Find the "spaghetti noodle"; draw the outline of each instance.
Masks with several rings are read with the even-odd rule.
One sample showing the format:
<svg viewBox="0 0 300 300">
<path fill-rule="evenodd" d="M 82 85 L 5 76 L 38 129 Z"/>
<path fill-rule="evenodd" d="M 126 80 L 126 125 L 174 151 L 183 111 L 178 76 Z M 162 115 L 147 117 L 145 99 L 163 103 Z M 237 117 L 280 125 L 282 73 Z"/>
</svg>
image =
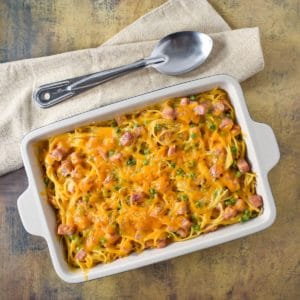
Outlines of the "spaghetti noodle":
<svg viewBox="0 0 300 300">
<path fill-rule="evenodd" d="M 57 212 L 58 232 L 66 244 L 68 262 L 74 266 L 86 269 L 100 263 L 106 263 L 127 255 L 132 252 L 140 252 L 148 248 L 161 248 L 170 243 L 192 238 L 226 225 L 246 221 L 257 216 L 261 212 L 262 198 L 256 194 L 256 180 L 246 159 L 246 146 L 243 139 L 240 126 L 236 123 L 234 110 L 225 91 L 217 88 L 200 94 L 187 97 L 167 99 L 161 104 L 154 105 L 133 113 L 119 116 L 115 119 L 78 128 L 72 131 L 52 137 L 40 144 L 39 157 L 44 173 L 48 199 Z"/>
</svg>

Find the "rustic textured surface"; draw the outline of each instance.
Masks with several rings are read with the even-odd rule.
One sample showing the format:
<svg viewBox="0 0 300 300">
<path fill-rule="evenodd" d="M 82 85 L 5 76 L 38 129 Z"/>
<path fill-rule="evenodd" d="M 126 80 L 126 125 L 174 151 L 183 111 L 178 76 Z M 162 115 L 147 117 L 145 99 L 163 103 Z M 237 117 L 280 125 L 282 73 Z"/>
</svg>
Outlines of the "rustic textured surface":
<svg viewBox="0 0 300 300">
<path fill-rule="evenodd" d="M 77 285 L 66 284 L 57 277 L 51 264 L 45 240 L 28 235 L 22 227 L 16 208 L 16 198 L 27 186 L 25 171 L 21 170 L 0 178 L 0 299 L 78 299 L 82 298 L 101 299 L 290 299 L 300 299 L 300 220 L 298 215 L 300 210 L 299 171 L 299 111 L 300 105 L 299 92 L 299 41 L 299 3 L 295 0 L 277 1 L 210 0 L 210 2 L 233 28 L 259 26 L 262 33 L 262 41 L 266 62 L 265 70 L 242 84 L 251 115 L 256 120 L 270 124 L 275 131 L 281 151 L 281 160 L 277 167 L 271 171 L 269 178 L 276 201 L 278 217 L 272 227 L 262 232 L 249 237 L 144 268 Z M 46 55 L 98 45 L 141 15 L 164 2 L 163 0 L 142 1 L 126 0 L 96 0 L 92 1 L 68 0 L 45 1 L 41 0 L 0 0 L 0 62 Z"/>
</svg>

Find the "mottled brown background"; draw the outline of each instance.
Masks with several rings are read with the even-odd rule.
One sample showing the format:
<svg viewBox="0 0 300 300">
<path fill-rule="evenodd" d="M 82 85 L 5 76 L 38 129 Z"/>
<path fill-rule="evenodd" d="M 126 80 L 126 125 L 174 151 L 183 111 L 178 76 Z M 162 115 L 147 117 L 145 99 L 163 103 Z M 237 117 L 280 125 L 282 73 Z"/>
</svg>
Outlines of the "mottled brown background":
<svg viewBox="0 0 300 300">
<path fill-rule="evenodd" d="M 210 0 L 210 2 L 233 28 L 260 26 L 266 66 L 263 71 L 242 84 L 251 115 L 255 120 L 271 124 L 276 134 L 281 152 L 281 161 L 271 172 L 269 177 L 278 210 L 278 217 L 272 227 L 260 233 L 209 249 L 187 255 L 165 262 L 86 283 L 73 285 L 65 283 L 58 278 L 53 269 L 46 244 L 43 239 L 29 235 L 24 231 L 18 215 L 16 206 L 17 198 L 27 186 L 27 179 L 23 169 L 0 178 L 0 299 L 79 299 L 83 298 L 98 299 L 280 299 L 300 299 L 300 254 L 299 131 L 300 126 L 299 117 L 299 57 L 300 5 L 298 0 L 253 0 Z M 130 0 L 58 0 L 54 1 L 32 0 L 0 0 L 0 62 L 47 55 L 78 49 L 97 46 L 139 17 L 165 1 L 163 0 L 140 1 Z"/>
</svg>

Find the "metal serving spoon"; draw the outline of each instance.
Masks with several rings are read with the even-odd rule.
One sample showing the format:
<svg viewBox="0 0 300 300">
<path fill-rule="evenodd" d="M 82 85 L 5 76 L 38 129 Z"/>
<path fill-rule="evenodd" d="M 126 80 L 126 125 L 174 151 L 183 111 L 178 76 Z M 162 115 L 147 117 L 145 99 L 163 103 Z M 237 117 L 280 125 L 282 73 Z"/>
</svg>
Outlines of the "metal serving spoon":
<svg viewBox="0 0 300 300">
<path fill-rule="evenodd" d="M 142 59 L 127 65 L 78 77 L 43 85 L 35 90 L 33 97 L 42 108 L 47 108 L 74 96 L 102 83 L 136 70 L 146 67 L 152 67 L 161 73 L 169 75 L 179 75 L 190 71 L 201 65 L 209 55 L 212 49 L 213 43 L 212 39 L 208 35 L 198 32 L 188 31 L 174 33 L 166 36 L 157 43 L 149 58 Z"/>
</svg>

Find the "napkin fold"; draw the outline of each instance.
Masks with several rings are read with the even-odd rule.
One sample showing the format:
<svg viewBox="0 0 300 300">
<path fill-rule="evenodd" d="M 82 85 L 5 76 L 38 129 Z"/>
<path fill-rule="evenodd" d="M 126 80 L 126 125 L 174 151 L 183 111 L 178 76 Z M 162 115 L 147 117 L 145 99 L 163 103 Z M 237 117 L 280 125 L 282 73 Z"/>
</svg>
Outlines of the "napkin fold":
<svg viewBox="0 0 300 300">
<path fill-rule="evenodd" d="M 0 126 L 0 175 L 20 168 L 22 164 L 20 149 L 21 140 L 24 134 L 31 130 L 55 121 L 130 97 L 164 87 L 203 77 L 218 74 L 228 74 L 242 81 L 246 79 L 263 69 L 264 65 L 263 53 L 261 48 L 258 28 L 250 28 L 231 30 L 228 25 L 206 0 L 169 0 L 169 1 L 145 15 L 124 29 L 100 47 L 69 52 L 51 56 L 24 60 L 0 64 L 0 105 L 1 109 Z M 32 99 L 32 92 L 40 85 L 68 78 L 82 75 L 126 64 L 149 55 L 157 41 L 167 34 L 184 30 L 191 30 L 203 32 L 209 34 L 214 42 L 213 50 L 209 58 L 202 66 L 191 72 L 181 76 L 171 76 L 163 75 L 152 69 L 145 69 L 127 75 L 101 85 L 82 94 L 48 109 L 40 109 Z"/>
</svg>

